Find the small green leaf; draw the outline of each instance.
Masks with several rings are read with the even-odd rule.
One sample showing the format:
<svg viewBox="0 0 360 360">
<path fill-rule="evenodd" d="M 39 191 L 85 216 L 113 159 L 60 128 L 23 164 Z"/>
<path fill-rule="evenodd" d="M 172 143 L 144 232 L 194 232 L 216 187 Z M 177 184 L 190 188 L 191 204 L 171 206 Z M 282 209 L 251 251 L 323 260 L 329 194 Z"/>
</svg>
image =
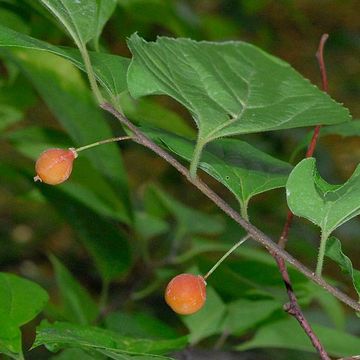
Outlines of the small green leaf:
<svg viewBox="0 0 360 360">
<path fill-rule="evenodd" d="M 333 230 L 359 214 L 360 214 L 360 166 L 358 166 L 349 180 L 344 185 L 332 185 L 323 180 L 316 169 L 316 161 L 313 157 L 301 161 L 290 174 L 286 187 L 287 196 L 287 200 L 290 210 L 296 215 L 306 218 L 322 228 L 323 238 L 327 238 Z"/>
<path fill-rule="evenodd" d="M 66 268 L 55 256 L 51 255 L 50 259 L 53 265 L 55 271 L 57 286 L 58 286 L 63 303 L 63 315 L 66 320 L 85 325 L 91 323 L 98 316 L 98 309 L 96 304 L 87 291 L 73 276 Z"/>
<path fill-rule="evenodd" d="M 85 326 L 62 322 L 57 322 L 53 324 L 43 321 L 37 329 L 37 336 L 33 347 L 44 345 L 51 351 L 55 351 L 66 348 L 77 348 L 85 350 L 91 350 L 100 353 L 104 353 L 114 359 L 121 359 L 115 355 L 154 355 L 167 353 L 171 351 L 179 349 L 183 347 L 187 344 L 187 337 L 183 337 L 169 340 L 160 340 L 138 339 L 125 337 L 111 331 L 92 326 Z"/>
<path fill-rule="evenodd" d="M 36 317 L 44 307 L 48 300 L 48 295 L 40 286 L 26 279 L 21 278 L 13 274 L 7 273 L 0 273 L 0 353 L 4 353 L 17 359 L 16 355 L 22 353 L 21 344 L 21 333 L 19 328 Z"/>
<path fill-rule="evenodd" d="M 341 244 L 340 240 L 332 236 L 327 240 L 325 254 L 326 256 L 336 262 L 340 267 L 342 271 L 350 276 L 352 280 L 355 289 L 360 299 L 360 271 L 353 268 L 351 260 L 342 252 Z"/>
<path fill-rule="evenodd" d="M 281 187 L 285 186 L 289 174 L 292 168 L 288 163 L 279 160 L 253 147 L 248 143 L 235 139 L 219 139 L 207 145 L 203 152 L 199 167 L 223 184 L 233 193 L 240 203 L 242 207 L 246 208 L 250 198 L 257 194 Z M 153 139 L 161 144 L 165 144 L 168 149 L 187 160 L 191 161 L 195 145 L 195 142 L 189 140 L 179 136 L 163 132 L 145 129 L 145 132 Z"/>
<path fill-rule="evenodd" d="M 172 97 L 186 107 L 192 115 L 199 130 L 197 144 L 192 165 L 193 170 L 206 143 L 221 137 L 250 133 L 323 124 L 336 124 L 350 120 L 349 111 L 343 107 L 310 83 L 286 63 L 247 43 L 234 41 L 221 43 L 199 42 L 188 39 L 176 39 L 159 37 L 156 42 L 147 42 L 135 34 L 130 37 L 128 44 L 133 56 L 128 72 L 128 84 L 131 95 L 136 98 L 153 94 L 164 94 Z"/>
<path fill-rule="evenodd" d="M 320 132 L 321 136 L 326 135 L 338 135 L 343 137 L 360 136 L 360 120 L 352 120 L 354 121 L 346 122 L 346 123 L 323 127 Z"/>
<path fill-rule="evenodd" d="M 242 351 L 257 348 L 276 348 L 291 349 L 312 352 L 316 351 L 309 339 L 296 320 L 292 318 L 286 318 L 288 319 L 272 322 L 260 328 L 253 339 L 240 345 L 235 349 Z M 360 339 L 352 335 L 320 325 L 312 324 L 313 331 L 316 333 L 324 347 L 330 355 L 337 357 L 345 357 L 354 355 L 359 353 L 360 345 Z"/>
<path fill-rule="evenodd" d="M 114 55 L 105 53 L 101 53 L 89 52 L 92 65 L 96 77 L 99 82 L 107 91 L 110 96 L 115 96 L 127 89 L 126 74 L 129 63 L 129 59 Z M 61 47 L 61 48 L 12 30 L 1 25 L 0 26 L 0 47 L 9 47 L 30 49 L 52 53 L 70 61 L 81 70 L 85 71 L 85 66 L 78 50 L 69 48 Z"/>
<path fill-rule="evenodd" d="M 220 326 L 226 311 L 225 305 L 217 293 L 211 287 L 207 286 L 206 293 L 207 291 L 207 298 L 204 306 L 201 310 L 194 314 L 186 316 L 182 316 L 182 320 L 190 331 L 189 340 L 192 345 L 207 337 L 216 334 L 220 332 L 221 330 Z"/>
<path fill-rule="evenodd" d="M 116 5 L 116 0 L 96 0 L 98 1 L 92 0 L 40 0 L 43 5 L 52 13 L 63 26 L 76 43 L 84 45 L 92 39 L 98 39 L 106 22 L 114 10 Z"/>
</svg>

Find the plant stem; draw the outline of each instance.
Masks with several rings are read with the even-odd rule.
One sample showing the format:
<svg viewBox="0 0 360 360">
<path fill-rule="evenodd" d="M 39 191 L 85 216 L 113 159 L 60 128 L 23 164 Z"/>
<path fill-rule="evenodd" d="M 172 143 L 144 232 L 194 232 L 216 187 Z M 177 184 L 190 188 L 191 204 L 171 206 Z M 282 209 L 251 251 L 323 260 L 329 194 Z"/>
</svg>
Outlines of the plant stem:
<svg viewBox="0 0 360 360">
<path fill-rule="evenodd" d="M 124 136 L 120 137 L 116 137 L 103 140 L 90 144 L 77 148 L 75 150 L 77 153 L 84 150 L 104 144 L 114 142 L 115 142 L 132 139 L 131 138 L 130 136 Z"/>
<path fill-rule="evenodd" d="M 190 165 L 190 175 L 192 179 L 195 179 L 196 177 L 197 169 L 199 165 L 200 160 L 203 148 L 205 144 L 202 142 L 198 140 L 195 146 L 195 147 Z"/>
<path fill-rule="evenodd" d="M 248 239 L 251 237 L 249 234 L 247 235 L 239 241 L 222 256 L 216 263 L 207 273 L 207 274 L 203 277 L 205 281 L 217 268 L 226 258 L 242 244 Z"/>
<path fill-rule="evenodd" d="M 324 259 L 326 247 L 326 243 L 328 238 L 328 234 L 325 234 L 323 231 L 321 234 L 320 245 L 318 255 L 316 270 L 316 275 L 320 277 L 321 277 L 322 273 Z"/>
<path fill-rule="evenodd" d="M 78 45 L 80 52 L 84 62 L 85 68 L 89 81 L 91 89 L 95 97 L 96 101 L 100 104 L 104 102 L 103 96 L 102 95 L 99 89 L 95 76 L 91 63 L 88 51 L 87 50 L 85 44 L 84 46 L 80 46 Z"/>
<path fill-rule="evenodd" d="M 360 311 L 360 304 L 356 301 L 352 299 L 344 293 L 329 284 L 323 279 L 319 277 L 312 271 L 279 246 L 270 238 L 260 230 L 250 223 L 246 221 L 219 196 L 211 189 L 199 178 L 193 179 L 190 175 L 189 170 L 173 157 L 173 156 L 156 144 L 127 119 L 123 114 L 119 112 L 110 104 L 104 103 L 99 106 L 110 113 L 115 117 L 126 127 L 133 132 L 132 140 L 152 151 L 166 161 L 181 173 L 185 178 L 214 203 L 225 213 L 247 231 L 252 238 L 266 248 L 270 252 L 273 257 L 278 256 L 289 263 L 305 276 L 318 285 L 330 293 L 335 297 L 356 311 Z"/>
</svg>

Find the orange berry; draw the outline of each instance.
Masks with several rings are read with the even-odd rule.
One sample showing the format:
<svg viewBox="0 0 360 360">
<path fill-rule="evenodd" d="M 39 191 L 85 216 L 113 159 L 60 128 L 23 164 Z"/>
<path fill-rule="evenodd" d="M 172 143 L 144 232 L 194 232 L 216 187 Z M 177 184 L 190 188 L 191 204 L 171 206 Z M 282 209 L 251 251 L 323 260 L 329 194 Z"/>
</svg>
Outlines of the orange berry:
<svg viewBox="0 0 360 360">
<path fill-rule="evenodd" d="M 180 274 L 172 279 L 167 286 L 165 293 L 165 301 L 172 309 L 174 311 L 179 314 L 186 315 L 192 314 L 200 310 L 203 306 L 206 300 L 206 283 L 203 277 L 199 275 L 185 274 Z"/>
<path fill-rule="evenodd" d="M 36 174 L 38 174 L 34 177 L 34 181 L 41 181 L 47 184 L 54 185 L 60 184 L 68 179 L 72 171 L 73 162 L 77 155 L 75 149 L 58 149 L 49 149 L 43 152 L 37 160 L 35 166 Z"/>
</svg>

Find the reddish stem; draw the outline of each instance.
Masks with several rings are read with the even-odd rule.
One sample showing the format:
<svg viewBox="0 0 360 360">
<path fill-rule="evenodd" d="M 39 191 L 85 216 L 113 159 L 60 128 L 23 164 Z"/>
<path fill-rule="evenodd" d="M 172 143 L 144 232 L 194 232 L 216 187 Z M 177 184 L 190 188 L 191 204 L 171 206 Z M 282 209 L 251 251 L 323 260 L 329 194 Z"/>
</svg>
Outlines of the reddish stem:
<svg viewBox="0 0 360 360">
<path fill-rule="evenodd" d="M 277 263 L 285 285 L 289 300 L 289 303 L 285 305 L 285 309 L 290 315 L 294 316 L 307 335 L 322 360 L 331 360 L 319 339 L 312 329 L 309 323 L 305 317 L 299 305 L 295 294 L 293 290 L 291 282 L 285 261 L 277 255 L 275 257 Z M 321 38 L 316 56 L 319 64 L 322 80 L 323 91 L 328 92 L 328 84 L 325 64 L 323 54 L 325 44 L 329 34 L 324 34 Z M 294 216 L 290 209 L 287 214 L 287 219 L 285 223 L 280 237 L 278 241 L 279 246 L 284 248 L 288 239 L 288 235 L 291 227 Z M 319 125 L 315 127 L 312 138 L 307 150 L 305 157 L 307 158 L 312 156 L 315 150 L 320 131 L 321 126 Z"/>
</svg>

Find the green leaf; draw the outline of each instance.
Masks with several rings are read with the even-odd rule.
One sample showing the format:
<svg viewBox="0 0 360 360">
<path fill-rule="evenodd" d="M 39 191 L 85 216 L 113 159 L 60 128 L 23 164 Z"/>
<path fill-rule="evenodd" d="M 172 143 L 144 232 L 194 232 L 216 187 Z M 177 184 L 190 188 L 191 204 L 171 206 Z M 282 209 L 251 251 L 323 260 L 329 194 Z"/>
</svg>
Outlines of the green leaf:
<svg viewBox="0 0 360 360">
<path fill-rule="evenodd" d="M 156 94 L 169 95 L 187 108 L 192 115 L 199 130 L 197 146 L 193 161 L 195 165 L 205 144 L 215 139 L 226 136 L 323 124 L 335 124 L 350 120 L 349 111 L 343 107 L 310 83 L 286 63 L 266 53 L 255 46 L 242 42 L 226 42 L 222 43 L 198 42 L 188 39 L 175 39 L 159 37 L 156 42 L 147 42 L 135 34 L 130 37 L 128 44 L 133 56 L 128 73 L 128 84 L 131 95 L 136 98 L 147 95 Z"/>
<path fill-rule="evenodd" d="M 360 136 L 360 120 L 355 120 L 341 124 L 323 127 L 320 132 L 321 136 L 326 135 L 339 135 L 343 137 Z"/>
<path fill-rule="evenodd" d="M 98 39 L 106 22 L 113 12 L 116 5 L 116 0 L 97 1 L 93 0 L 82 0 L 78 1 L 70 0 L 40 0 L 43 5 L 52 13 L 63 26 L 76 43 L 84 45 L 92 39 Z"/>
<path fill-rule="evenodd" d="M 287 197 L 287 201 L 290 209 L 295 215 L 304 217 L 316 224 L 322 229 L 325 240 L 333 230 L 359 214 L 360 214 L 360 166 L 358 166 L 349 180 L 344 185 L 332 185 L 323 180 L 316 169 L 316 161 L 313 157 L 301 161 L 290 174 L 286 187 Z"/>
<path fill-rule="evenodd" d="M 41 192 L 55 208 L 59 213 L 73 228 L 78 234 L 80 239 L 92 256 L 102 276 L 105 281 L 110 281 L 123 274 L 127 271 L 131 263 L 131 255 L 128 240 L 126 236 L 116 223 L 98 215 L 98 214 L 87 208 L 77 201 L 73 199 L 63 192 L 54 187 L 46 186 L 38 187 Z"/>
<path fill-rule="evenodd" d="M 67 349 L 63 351 L 58 355 L 51 357 L 51 360 L 71 360 L 78 359 L 85 360 L 104 359 L 104 357 L 93 356 L 88 354 L 85 352 L 79 349 Z"/>
<path fill-rule="evenodd" d="M 114 331 L 121 335 L 126 336 L 139 338 L 164 339 L 172 339 L 177 337 L 178 335 L 174 329 L 170 325 L 147 313 L 137 311 L 132 313 L 117 312 L 109 314 L 105 319 L 106 327 L 110 330 Z"/>
<path fill-rule="evenodd" d="M 87 291 L 73 276 L 59 260 L 55 256 L 51 255 L 50 258 L 55 271 L 57 286 L 58 286 L 63 303 L 63 315 L 66 320 L 85 325 L 94 321 L 98 314 L 98 309 L 96 304 Z"/>
<path fill-rule="evenodd" d="M 281 310 L 282 306 L 281 302 L 276 301 L 272 300 L 263 300 L 253 301 L 245 299 L 239 299 L 227 305 L 227 314 L 223 324 L 223 330 L 234 335 L 238 336 L 244 333 L 244 331 L 256 326 L 256 325 L 265 320 L 273 313 L 277 310 Z"/>
<path fill-rule="evenodd" d="M 151 99 L 145 98 L 135 100 L 131 98 L 127 92 L 124 92 L 120 97 L 120 103 L 125 115 L 133 121 L 145 126 L 150 126 L 168 131 L 176 134 L 193 138 L 195 137 L 195 130 L 176 112 L 166 108 Z"/>
<path fill-rule="evenodd" d="M 270 323 L 264 326 L 258 331 L 253 339 L 237 347 L 237 350 L 242 351 L 255 348 L 281 348 L 312 352 L 316 351 L 311 343 L 309 339 L 296 320 L 292 318 Z M 316 333 L 324 347 L 331 356 L 342 357 L 351 356 L 359 353 L 360 345 L 360 339 L 352 335 L 323 326 L 315 324 L 312 324 L 313 331 Z"/>
<path fill-rule="evenodd" d="M 245 142 L 235 139 L 219 139 L 207 145 L 203 152 L 199 167 L 224 185 L 233 193 L 240 203 L 242 207 L 246 209 L 249 201 L 254 195 L 274 189 L 285 186 L 289 174 L 292 168 L 288 163 L 279 160 L 257 149 Z M 179 136 L 163 132 L 151 130 L 144 130 L 150 137 L 161 144 L 165 144 L 168 149 L 187 160 L 191 161 L 195 145 L 194 142 Z"/>
<path fill-rule="evenodd" d="M 85 326 L 62 322 L 57 322 L 53 324 L 43 321 L 37 330 L 37 336 L 33 347 L 44 345 L 51 351 L 55 351 L 65 348 L 79 348 L 85 350 L 91 350 L 100 353 L 106 352 L 107 355 L 114 359 L 122 359 L 114 356 L 124 354 L 127 355 L 152 355 L 163 354 L 184 347 L 187 342 L 187 337 L 183 337 L 169 340 L 160 340 L 138 339 L 121 336 L 114 332 L 96 327 L 92 326 Z"/>
<path fill-rule="evenodd" d="M 89 52 L 92 65 L 96 77 L 99 82 L 107 91 L 110 96 L 115 96 L 127 89 L 126 74 L 129 63 L 129 59 L 110 54 L 102 53 Z M 62 57 L 70 61 L 81 70 L 86 71 L 80 54 L 78 50 L 62 47 L 61 48 L 23 34 L 22 34 L 0 25 L 0 47 L 10 47 L 30 49 L 48 52 Z"/>
<path fill-rule="evenodd" d="M 21 344 L 21 333 L 19 328 L 36 317 L 44 307 L 48 300 L 48 295 L 39 285 L 26 279 L 21 278 L 13 274 L 7 273 L 0 273 L 0 353 L 4 353 L 17 359 L 16 355 L 22 353 Z"/>
<path fill-rule="evenodd" d="M 114 136 L 111 130 L 99 108 L 94 103 L 91 95 L 79 72 L 73 66 L 66 61 L 51 54 L 40 53 L 27 50 L 16 50 L 12 57 L 32 82 L 45 101 L 72 138 L 75 144 L 81 146 Z M 131 216 L 131 211 L 129 201 L 126 174 L 117 145 L 112 143 L 83 152 L 97 170 L 106 177 L 116 192 L 122 207 L 119 211 L 123 221 L 129 223 Z"/>
<path fill-rule="evenodd" d="M 351 260 L 342 252 L 341 244 L 340 240 L 332 236 L 327 241 L 326 246 L 325 255 L 337 263 L 340 267 L 342 271 L 350 276 L 352 280 L 355 289 L 360 299 L 360 271 L 353 268 Z"/>
<path fill-rule="evenodd" d="M 196 313 L 192 315 L 182 316 L 182 320 L 190 331 L 189 340 L 192 345 L 207 337 L 216 334 L 220 332 L 221 330 L 220 326 L 225 314 L 226 310 L 225 305 L 219 296 L 211 287 L 207 286 L 206 293 L 207 291 L 207 298 L 205 304 L 201 310 Z"/>
</svg>

